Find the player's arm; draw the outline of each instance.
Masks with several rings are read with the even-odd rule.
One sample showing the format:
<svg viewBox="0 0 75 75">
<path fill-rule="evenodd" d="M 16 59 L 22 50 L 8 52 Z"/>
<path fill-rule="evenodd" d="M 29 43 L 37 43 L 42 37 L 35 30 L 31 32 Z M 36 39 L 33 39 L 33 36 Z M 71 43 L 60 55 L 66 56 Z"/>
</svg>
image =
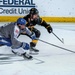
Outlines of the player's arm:
<svg viewBox="0 0 75 75">
<path fill-rule="evenodd" d="M 50 24 L 48 24 L 43 20 L 41 20 L 43 19 L 39 17 L 37 20 L 37 24 L 38 24 L 45 27 L 50 34 L 53 30 Z"/>
<path fill-rule="evenodd" d="M 36 37 L 35 33 L 31 32 L 27 27 L 23 30 L 22 31 L 21 33 L 26 34 L 33 40 L 37 38 Z"/>
<path fill-rule="evenodd" d="M 50 34 L 53 30 L 50 24 L 47 24 L 44 20 L 41 22 L 41 26 L 44 26 L 47 30 Z"/>
<path fill-rule="evenodd" d="M 18 36 L 20 32 L 17 31 L 16 33 L 16 29 L 13 30 L 15 31 L 11 33 L 11 37 L 12 49 L 17 49 L 21 47 L 24 49 L 28 50 L 29 48 L 29 44 L 26 44 L 28 43 L 18 41 Z"/>
</svg>

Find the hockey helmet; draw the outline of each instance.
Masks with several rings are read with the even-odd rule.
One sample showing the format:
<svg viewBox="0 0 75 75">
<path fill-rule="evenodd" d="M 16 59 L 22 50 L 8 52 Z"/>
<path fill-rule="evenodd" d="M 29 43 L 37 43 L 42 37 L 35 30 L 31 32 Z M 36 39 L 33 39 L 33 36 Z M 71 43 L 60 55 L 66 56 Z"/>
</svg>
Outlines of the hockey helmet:
<svg viewBox="0 0 75 75">
<path fill-rule="evenodd" d="M 30 14 L 34 15 L 39 13 L 39 11 L 35 8 L 31 8 L 30 10 Z"/>
<path fill-rule="evenodd" d="M 17 20 L 17 24 L 24 25 L 26 24 L 26 20 L 22 18 L 20 18 Z"/>
</svg>

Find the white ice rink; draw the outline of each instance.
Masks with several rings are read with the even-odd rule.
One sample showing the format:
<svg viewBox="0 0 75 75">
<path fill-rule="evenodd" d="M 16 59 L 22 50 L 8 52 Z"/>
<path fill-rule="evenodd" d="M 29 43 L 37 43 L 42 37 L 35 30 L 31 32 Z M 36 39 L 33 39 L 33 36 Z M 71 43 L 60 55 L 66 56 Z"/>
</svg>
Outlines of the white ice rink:
<svg viewBox="0 0 75 75">
<path fill-rule="evenodd" d="M 6 46 L 0 47 L 0 75 L 75 75 L 75 53 L 70 52 L 47 44 L 40 41 L 39 41 L 36 47 L 36 48 L 40 50 L 39 54 L 37 55 L 33 55 L 34 59 L 32 60 L 25 60 L 21 57 L 13 55 L 11 51 L 11 48 L 9 48 Z M 53 44 L 69 49 L 73 51 L 75 51 L 75 23 L 50 23 L 53 28 L 53 32 L 61 39 L 63 38 L 64 40 L 64 44 L 61 43 L 53 34 L 49 34 L 47 31 L 44 27 L 40 26 L 36 25 L 38 26 L 35 27 L 41 31 L 41 35 L 40 39 Z M 19 39 L 20 41 L 24 41 L 29 43 L 31 40 L 31 39 L 24 35 L 20 36 Z M 6 24 L 4 23 L 0 23 L 0 25 Z M 2 55 L 3 54 L 5 55 Z"/>
</svg>

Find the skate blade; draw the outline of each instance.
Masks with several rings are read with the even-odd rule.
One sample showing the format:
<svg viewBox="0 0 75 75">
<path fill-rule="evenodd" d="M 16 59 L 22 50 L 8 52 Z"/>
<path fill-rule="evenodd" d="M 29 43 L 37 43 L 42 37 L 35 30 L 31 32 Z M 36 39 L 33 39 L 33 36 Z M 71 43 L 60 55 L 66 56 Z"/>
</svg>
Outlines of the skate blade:
<svg viewBox="0 0 75 75">
<path fill-rule="evenodd" d="M 24 57 L 23 56 L 24 60 L 29 60 L 27 61 L 32 60 L 33 60 L 33 58 L 27 59 L 29 58 Z"/>
<path fill-rule="evenodd" d="M 0 47 L 5 46 L 4 44 L 0 44 Z"/>
</svg>

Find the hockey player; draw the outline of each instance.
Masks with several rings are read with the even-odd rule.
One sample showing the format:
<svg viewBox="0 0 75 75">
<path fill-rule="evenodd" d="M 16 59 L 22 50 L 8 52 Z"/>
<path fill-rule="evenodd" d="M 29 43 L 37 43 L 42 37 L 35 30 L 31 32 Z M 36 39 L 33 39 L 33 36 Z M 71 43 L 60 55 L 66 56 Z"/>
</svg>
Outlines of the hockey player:
<svg viewBox="0 0 75 75">
<path fill-rule="evenodd" d="M 4 45 L 11 46 L 12 50 L 12 52 L 16 54 L 21 55 L 26 58 L 30 59 L 33 57 L 25 52 L 27 51 L 31 48 L 30 47 L 28 43 L 18 41 L 17 38 L 19 37 L 19 33 L 20 35 L 23 31 L 24 34 L 24 32 L 29 35 L 32 39 L 35 39 L 36 38 L 34 34 L 25 26 L 26 24 L 26 20 L 22 18 L 20 18 L 16 21 L 18 22 L 11 23 L 7 25 L 0 27 L 0 45 Z"/>
<path fill-rule="evenodd" d="M 50 34 L 53 30 L 51 26 L 49 25 L 51 24 L 48 24 L 43 20 L 42 19 L 41 17 L 40 19 L 39 12 L 36 8 L 31 8 L 30 11 L 31 12 L 27 15 L 23 17 L 28 23 L 25 25 L 28 27 L 30 31 L 35 33 L 37 39 L 38 38 L 39 38 L 41 33 L 40 32 L 39 30 L 34 27 L 36 24 L 40 25 L 45 27 Z M 39 52 L 39 50 L 35 49 L 36 43 L 37 45 L 38 40 L 34 39 L 36 40 L 32 40 L 32 42 L 30 42 L 30 44 L 31 50 L 35 52 Z"/>
</svg>

